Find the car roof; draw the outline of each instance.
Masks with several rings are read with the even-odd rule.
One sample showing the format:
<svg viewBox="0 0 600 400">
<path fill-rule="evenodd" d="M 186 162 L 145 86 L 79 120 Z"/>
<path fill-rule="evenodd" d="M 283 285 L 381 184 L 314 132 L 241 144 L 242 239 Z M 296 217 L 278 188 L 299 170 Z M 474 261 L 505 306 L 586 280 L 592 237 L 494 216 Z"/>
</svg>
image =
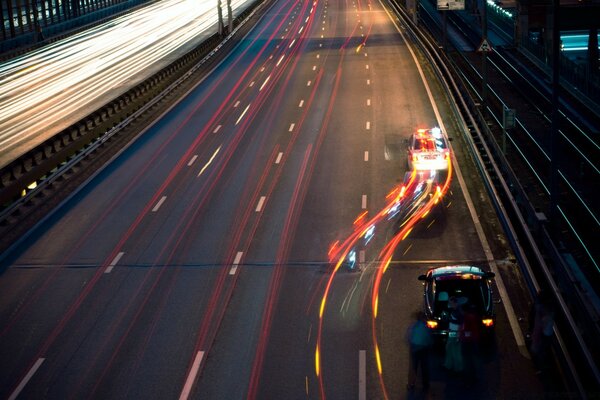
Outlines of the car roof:
<svg viewBox="0 0 600 400">
<path fill-rule="evenodd" d="M 431 274 L 434 279 L 441 279 L 456 278 L 465 279 L 469 277 L 474 279 L 478 279 L 482 278 L 485 273 L 481 268 L 475 266 L 461 265 L 455 266 L 447 266 L 435 268 L 431 270 Z"/>
</svg>

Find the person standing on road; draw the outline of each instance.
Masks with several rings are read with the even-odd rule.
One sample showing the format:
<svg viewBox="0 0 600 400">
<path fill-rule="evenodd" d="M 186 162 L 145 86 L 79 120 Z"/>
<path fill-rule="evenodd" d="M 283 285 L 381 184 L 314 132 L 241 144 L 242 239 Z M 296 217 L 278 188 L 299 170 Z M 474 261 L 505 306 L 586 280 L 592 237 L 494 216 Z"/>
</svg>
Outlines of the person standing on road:
<svg viewBox="0 0 600 400">
<path fill-rule="evenodd" d="M 458 373 L 463 371 L 464 365 L 461 344 L 459 335 L 463 324 L 463 314 L 457 298 L 453 296 L 448 300 L 449 313 L 450 311 L 449 319 L 448 336 L 446 346 L 445 360 L 443 365 L 447 370 Z"/>
<path fill-rule="evenodd" d="M 464 314 L 464 318 L 463 327 L 461 331 L 460 337 L 464 361 L 465 377 L 468 382 L 478 381 L 479 376 L 480 364 L 479 360 L 480 344 L 480 327 L 481 320 L 474 304 L 469 304 Z"/>
<path fill-rule="evenodd" d="M 430 349 L 433 343 L 433 339 L 430 331 L 426 324 L 426 318 L 424 312 L 418 312 L 416 321 L 408 328 L 407 336 L 409 347 L 409 365 L 407 389 L 413 389 L 416 383 L 419 367 L 421 371 L 423 387 L 426 390 L 429 386 L 429 367 Z"/>
</svg>

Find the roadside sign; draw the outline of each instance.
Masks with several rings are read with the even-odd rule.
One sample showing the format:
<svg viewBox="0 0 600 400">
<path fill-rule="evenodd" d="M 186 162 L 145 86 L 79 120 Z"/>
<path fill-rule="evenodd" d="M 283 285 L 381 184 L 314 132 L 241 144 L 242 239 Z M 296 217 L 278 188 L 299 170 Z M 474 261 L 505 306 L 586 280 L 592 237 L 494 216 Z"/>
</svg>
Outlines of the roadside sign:
<svg viewBox="0 0 600 400">
<path fill-rule="evenodd" d="M 464 10 L 465 8 L 465 1 L 463 0 L 437 0 L 437 10 Z"/>
<path fill-rule="evenodd" d="M 492 51 L 492 47 L 490 43 L 489 43 L 487 39 L 483 39 L 477 51 L 480 52 L 490 52 Z"/>
</svg>

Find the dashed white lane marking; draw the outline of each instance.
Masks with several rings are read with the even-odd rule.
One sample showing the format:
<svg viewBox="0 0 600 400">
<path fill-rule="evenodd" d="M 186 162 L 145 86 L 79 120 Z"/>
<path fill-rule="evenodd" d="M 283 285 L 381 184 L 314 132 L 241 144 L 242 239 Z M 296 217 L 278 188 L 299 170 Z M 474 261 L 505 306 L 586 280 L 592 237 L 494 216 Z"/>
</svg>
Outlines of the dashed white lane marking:
<svg viewBox="0 0 600 400">
<path fill-rule="evenodd" d="M 370 79 L 367 79 L 367 85 L 370 85 L 371 83 Z"/>
<path fill-rule="evenodd" d="M 162 196 L 160 200 L 157 203 L 152 210 L 152 212 L 157 212 L 166 199 L 168 197 L 166 196 Z"/>
<path fill-rule="evenodd" d="M 200 177 L 203 173 L 208 167 L 212 162 L 219 152 L 222 145 L 220 145 L 216 150 L 208 161 L 202 168 L 198 174 L 197 176 Z"/>
<path fill-rule="evenodd" d="M 369 67 L 369 64 L 366 64 L 366 68 L 368 71 Z"/>
<path fill-rule="evenodd" d="M 230 270 L 229 275 L 233 275 L 235 274 L 242 256 L 243 254 L 243 252 L 238 252 L 234 260 L 232 268 Z"/>
<path fill-rule="evenodd" d="M 369 55 L 365 52 L 364 54 L 366 58 L 368 56 Z"/>
<path fill-rule="evenodd" d="M 302 26 L 299 31 L 298 34 L 301 34 L 304 28 L 304 26 Z"/>
<path fill-rule="evenodd" d="M 258 212 L 262 211 L 262 208 L 266 199 L 266 196 L 261 196 L 261 198 L 260 198 L 256 208 L 255 211 Z"/>
<path fill-rule="evenodd" d="M 236 101 L 236 102 L 233 107 L 236 108 L 239 106 L 240 102 L 241 101 Z"/>
<path fill-rule="evenodd" d="M 303 108 L 304 101 L 305 100 L 301 100 L 299 104 L 300 109 L 302 106 Z"/>
<path fill-rule="evenodd" d="M 197 374 L 199 370 L 200 365 L 204 355 L 204 351 L 198 351 L 195 358 L 191 369 L 189 373 L 184 386 L 180 395 L 179 400 L 188 400 L 191 390 L 196 379 Z"/>
<path fill-rule="evenodd" d="M 362 195 L 362 200 L 361 205 L 362 209 L 366 209 L 367 207 L 367 195 Z"/>
<path fill-rule="evenodd" d="M 291 123 L 288 131 L 291 132 L 292 132 L 295 126 L 295 123 Z"/>
<path fill-rule="evenodd" d="M 317 54 L 316 57 L 318 60 L 320 58 L 320 54 Z"/>
<path fill-rule="evenodd" d="M 265 68 L 264 65 L 260 70 L 260 72 L 264 72 Z"/>
<path fill-rule="evenodd" d="M 311 83 L 310 79 L 307 83 L 307 86 L 311 86 L 312 81 Z"/>
<path fill-rule="evenodd" d="M 371 106 L 371 100 L 369 99 L 367 99 L 367 106 Z"/>
<path fill-rule="evenodd" d="M 255 82 L 253 80 L 249 85 L 249 87 L 253 87 Z"/>
<path fill-rule="evenodd" d="M 364 160 L 366 163 L 369 159 L 369 153 L 370 152 L 366 151 L 364 153 Z"/>
<path fill-rule="evenodd" d="M 369 130 L 370 130 L 370 121 L 367 121 L 366 124 L 366 129 Z"/>
<path fill-rule="evenodd" d="M 275 164 L 279 164 L 282 158 L 283 154 L 284 153 L 280 152 L 279 153 L 275 162 Z"/>
<path fill-rule="evenodd" d="M 306 24 L 308 22 L 310 17 L 308 15 L 305 21 Z"/>
<path fill-rule="evenodd" d="M 110 273 L 113 269 L 118 263 L 123 256 L 124 254 L 124 252 L 119 252 L 114 258 L 104 272 L 105 273 Z"/>
<path fill-rule="evenodd" d="M 27 374 L 11 394 L 8 400 L 15 400 L 39 368 L 41 365 L 45 360 L 45 358 L 39 358 L 32 367 Z"/>
<path fill-rule="evenodd" d="M 288 47 L 289 48 L 291 48 L 295 42 L 297 40 L 295 39 L 294 38 Z"/>
<path fill-rule="evenodd" d="M 317 65 L 313 66 L 312 70 L 315 71 L 317 67 L 315 66 Z"/>
<path fill-rule="evenodd" d="M 283 59 L 284 59 L 285 55 L 282 55 L 276 64 L 277 68 L 279 66 Z"/>
<path fill-rule="evenodd" d="M 216 133 L 221 129 L 222 125 L 218 125 L 213 131 L 213 133 Z"/>
<path fill-rule="evenodd" d="M 248 110 L 250 106 L 250 104 L 248 104 L 236 122 L 235 125 L 238 125 L 239 123 L 242 119 Z"/>
<path fill-rule="evenodd" d="M 198 155 L 194 155 L 188 163 L 187 165 L 190 166 L 195 162 L 198 157 Z"/>
<path fill-rule="evenodd" d="M 358 396 L 359 400 L 366 400 L 366 350 L 359 350 L 359 377 L 358 375 L 359 383 L 359 391 Z"/>
<path fill-rule="evenodd" d="M 270 75 L 271 76 L 270 74 L 265 80 L 259 89 L 259 91 L 263 91 L 262 90 L 267 83 L 270 79 Z"/>
</svg>

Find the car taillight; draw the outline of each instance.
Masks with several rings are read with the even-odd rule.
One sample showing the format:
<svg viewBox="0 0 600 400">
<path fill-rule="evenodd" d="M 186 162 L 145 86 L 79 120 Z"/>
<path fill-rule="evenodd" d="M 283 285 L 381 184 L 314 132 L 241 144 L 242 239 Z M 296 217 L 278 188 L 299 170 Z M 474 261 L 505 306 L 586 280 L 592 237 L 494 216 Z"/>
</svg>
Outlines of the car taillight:
<svg viewBox="0 0 600 400">
<path fill-rule="evenodd" d="M 427 323 L 427 327 L 431 329 L 433 329 L 437 328 L 438 324 L 438 322 L 434 320 L 428 320 Z"/>
<path fill-rule="evenodd" d="M 493 326 L 494 324 L 494 323 L 493 319 L 482 319 L 482 322 L 484 326 L 489 327 Z"/>
</svg>

